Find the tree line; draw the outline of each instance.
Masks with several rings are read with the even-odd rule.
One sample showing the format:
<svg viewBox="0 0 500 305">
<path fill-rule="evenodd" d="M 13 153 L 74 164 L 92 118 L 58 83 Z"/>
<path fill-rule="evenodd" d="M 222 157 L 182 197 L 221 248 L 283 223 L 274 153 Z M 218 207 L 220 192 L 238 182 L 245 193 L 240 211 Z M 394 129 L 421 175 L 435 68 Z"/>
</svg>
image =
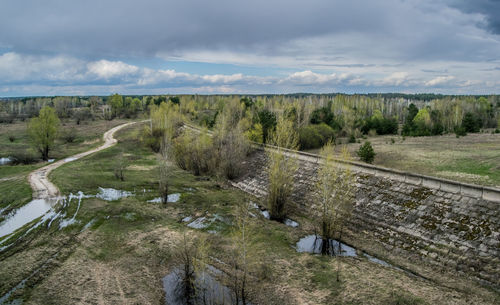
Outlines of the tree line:
<svg viewBox="0 0 500 305">
<path fill-rule="evenodd" d="M 284 117 L 291 123 L 298 136 L 296 148 L 305 150 L 320 148 L 331 140 L 335 143 L 358 142 L 367 135 L 400 134 L 404 136 L 428 136 L 455 133 L 459 136 L 487 129 L 499 132 L 500 118 L 500 96 L 431 96 L 436 98 L 428 102 L 420 99 L 410 100 L 393 95 L 378 95 L 374 97 L 367 95 L 278 95 L 244 96 L 235 95 L 127 96 L 114 94 L 106 97 L 45 97 L 10 99 L 0 102 L 0 121 L 5 123 L 37 117 L 45 106 L 52 108 L 59 119 L 74 119 L 77 124 L 83 121 L 99 119 L 130 118 L 146 115 L 155 111 L 164 104 L 172 105 L 183 118 L 217 133 L 216 139 L 220 139 L 226 133 L 230 135 L 232 142 L 241 142 L 242 135 L 252 142 L 269 143 L 271 133 L 276 131 L 279 118 Z M 192 168 L 196 171 L 205 172 L 214 167 L 212 160 L 210 164 L 201 164 L 194 155 L 190 160 L 179 161 L 182 166 Z M 206 141 L 197 145 L 198 154 L 204 154 L 207 146 L 218 145 L 218 154 L 227 154 L 227 142 L 218 140 L 217 145 Z M 161 143 L 159 135 L 149 139 L 151 145 L 158 151 Z M 185 135 L 179 142 L 183 141 L 193 143 L 191 135 Z M 180 148 L 176 146 L 172 149 L 178 154 L 185 157 Z M 228 168 L 238 171 L 238 166 L 229 165 Z"/>
</svg>

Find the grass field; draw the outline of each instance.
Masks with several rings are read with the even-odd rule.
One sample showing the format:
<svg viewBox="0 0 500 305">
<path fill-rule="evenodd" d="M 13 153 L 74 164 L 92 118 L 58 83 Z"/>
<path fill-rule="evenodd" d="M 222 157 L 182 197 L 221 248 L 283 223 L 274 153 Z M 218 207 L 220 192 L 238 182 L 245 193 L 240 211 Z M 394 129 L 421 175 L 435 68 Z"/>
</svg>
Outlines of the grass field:
<svg viewBox="0 0 500 305">
<path fill-rule="evenodd" d="M 454 135 L 449 135 L 426 137 L 377 136 L 369 138 L 358 143 L 346 144 L 354 157 L 357 158 L 356 152 L 364 141 L 370 141 L 376 153 L 375 159 L 373 164 L 395 169 L 475 184 L 500 187 L 500 134 L 477 133 L 458 138 Z M 340 145 L 337 145 L 337 151 L 340 151 Z M 312 153 L 320 150 L 311 150 Z"/>
<path fill-rule="evenodd" d="M 175 265 L 172 259 L 175 249 L 185 233 L 188 237 L 205 236 L 212 248 L 211 255 L 222 261 L 228 261 L 234 208 L 240 203 L 255 199 L 240 191 L 230 187 L 223 181 L 212 178 L 196 177 L 172 166 L 171 193 L 181 193 L 180 201 L 165 205 L 146 202 L 156 196 L 156 157 L 136 140 L 138 127 L 130 127 L 118 133 L 119 143 L 114 147 L 60 167 L 51 174 L 51 178 L 63 193 L 82 191 L 88 194 L 96 194 L 99 187 L 108 187 L 135 192 L 135 196 L 109 202 L 94 198 L 84 199 L 76 217 L 77 223 L 60 230 L 56 223 L 49 227 L 41 227 L 22 238 L 12 247 L 0 254 L 0 296 L 26 278 L 25 286 L 12 293 L 11 298 L 21 299 L 31 304 L 66 303 L 119 304 L 163 304 L 162 279 Z M 456 290 L 439 283 L 418 278 L 396 270 L 378 265 L 358 257 L 329 258 L 296 252 L 292 246 L 303 236 L 313 232 L 313 223 L 304 215 L 291 215 L 301 224 L 299 228 L 292 228 L 260 217 L 252 218 L 251 244 L 253 261 L 250 283 L 250 296 L 253 304 L 499 304 L 498 294 L 472 284 L 468 290 Z M 187 216 L 212 216 L 216 214 L 229 221 L 201 230 L 190 229 L 180 220 Z M 124 182 L 114 178 L 113 163 L 123 153 L 128 162 Z M 74 199 L 65 210 L 68 216 L 77 211 L 77 203 Z M 340 283 L 335 280 L 340 265 Z M 217 229 L 218 234 L 209 234 L 211 229 Z"/>
</svg>

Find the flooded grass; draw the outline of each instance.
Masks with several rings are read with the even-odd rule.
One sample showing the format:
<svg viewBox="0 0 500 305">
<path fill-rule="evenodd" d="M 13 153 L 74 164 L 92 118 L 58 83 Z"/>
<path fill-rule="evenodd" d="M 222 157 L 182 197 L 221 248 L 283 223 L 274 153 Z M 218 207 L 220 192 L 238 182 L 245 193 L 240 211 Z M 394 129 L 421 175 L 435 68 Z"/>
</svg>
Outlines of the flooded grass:
<svg viewBox="0 0 500 305">
<path fill-rule="evenodd" d="M 321 237 L 317 235 L 309 235 L 302 238 L 297 242 L 296 247 L 297 252 L 304 252 L 316 254 L 321 254 L 322 245 L 323 241 Z M 331 249 L 334 251 L 329 255 L 334 256 L 338 256 L 355 257 L 357 256 L 356 249 L 336 240 L 329 240 L 330 245 L 329 249 Z"/>
<path fill-rule="evenodd" d="M 45 199 L 36 199 L 25 205 L 16 211 L 10 216 L 5 219 L 0 226 L 0 238 L 4 237 L 11 234 L 18 229 L 22 227 L 28 223 L 44 215 L 51 210 L 53 206 L 59 202 L 59 199 L 51 199 L 53 200 Z"/>
<path fill-rule="evenodd" d="M 179 193 L 175 193 L 167 196 L 167 202 L 171 203 L 175 203 L 178 202 L 181 196 L 181 194 Z M 162 198 L 160 197 L 154 197 L 156 198 L 147 201 L 147 202 L 152 203 L 162 203 Z"/>
<path fill-rule="evenodd" d="M 221 304 L 234 304 L 235 302 L 230 289 L 219 282 L 215 277 L 223 272 L 209 265 L 206 271 L 202 272 L 197 272 L 195 275 L 195 295 L 190 298 L 189 302 L 193 305 L 200 305 L 211 304 L 216 305 Z M 178 267 L 164 277 L 162 279 L 163 288 L 165 293 L 165 300 L 164 304 L 171 305 L 183 305 L 188 304 L 188 301 L 183 293 L 182 267 Z M 251 305 L 248 301 L 247 305 Z"/>
<path fill-rule="evenodd" d="M 270 220 L 270 215 L 269 211 L 265 209 L 258 206 L 255 202 L 251 201 L 250 204 L 254 209 L 259 211 L 259 212 L 265 219 Z M 291 227 L 296 228 L 299 226 L 299 223 L 295 221 L 288 218 L 287 217 L 283 223 L 287 226 Z M 251 216 L 254 217 L 253 213 L 251 213 Z"/>
<path fill-rule="evenodd" d="M 8 157 L 1 157 L 0 160 L 0 166 L 2 165 L 6 165 L 12 162 L 12 158 Z"/>
<path fill-rule="evenodd" d="M 328 255 L 335 256 L 354 257 L 358 257 L 358 254 L 364 257 L 369 261 L 379 265 L 403 272 L 407 273 L 412 276 L 423 278 L 414 273 L 404 270 L 385 261 L 376 257 L 375 257 L 337 240 L 331 240 L 327 241 L 330 243 L 329 249 L 334 250 Z M 308 235 L 302 238 L 296 243 L 295 248 L 297 252 L 304 253 L 321 254 L 323 240 L 322 240 L 321 236 L 316 235 Z"/>
<path fill-rule="evenodd" d="M 106 201 L 113 201 L 120 200 L 118 199 L 129 197 L 134 195 L 131 192 L 109 188 L 105 188 L 99 187 L 99 192 L 100 193 L 96 194 L 96 197 Z"/>
</svg>

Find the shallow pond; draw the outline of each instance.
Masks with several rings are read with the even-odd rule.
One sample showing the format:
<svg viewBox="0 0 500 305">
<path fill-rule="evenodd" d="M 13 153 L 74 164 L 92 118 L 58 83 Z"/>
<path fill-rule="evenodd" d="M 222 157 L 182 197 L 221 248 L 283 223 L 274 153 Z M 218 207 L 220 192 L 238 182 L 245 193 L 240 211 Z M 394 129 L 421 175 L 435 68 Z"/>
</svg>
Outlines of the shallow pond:
<svg viewBox="0 0 500 305">
<path fill-rule="evenodd" d="M 191 300 L 192 304 L 232 304 L 234 303 L 231 290 L 222 284 L 214 277 L 221 274 L 223 272 L 212 266 L 208 266 L 208 271 L 196 273 L 195 288 L 196 296 Z M 181 268 L 179 267 L 167 275 L 162 279 L 163 287 L 165 294 L 165 304 L 172 305 L 183 305 L 187 303 L 185 298 L 183 295 L 182 277 Z"/>
<path fill-rule="evenodd" d="M 96 195 L 87 195 L 80 191 L 76 195 L 72 194 L 66 197 L 62 197 L 47 199 L 35 199 L 9 214 L 4 221 L 0 223 L 0 239 L 13 233 L 18 229 L 38 218 L 42 216 L 42 219 L 31 227 L 25 234 L 25 235 L 47 221 L 49 221 L 49 228 L 53 221 L 61 217 L 62 219 L 59 224 L 59 228 L 61 229 L 75 223 L 81 204 L 82 199 L 96 197 L 108 201 L 112 201 L 135 195 L 133 193 L 126 191 L 118 190 L 110 188 L 99 188 L 99 193 Z M 63 211 L 55 213 L 54 209 L 55 205 L 59 203 L 63 204 L 63 207 L 67 207 L 72 201 L 73 199 L 77 199 L 78 201 L 77 209 L 70 219 L 63 219 L 67 214 Z M 3 244 L 10 238 L 5 238 L 0 243 Z M 0 251 L 6 247 L 4 244 Z"/>
</svg>

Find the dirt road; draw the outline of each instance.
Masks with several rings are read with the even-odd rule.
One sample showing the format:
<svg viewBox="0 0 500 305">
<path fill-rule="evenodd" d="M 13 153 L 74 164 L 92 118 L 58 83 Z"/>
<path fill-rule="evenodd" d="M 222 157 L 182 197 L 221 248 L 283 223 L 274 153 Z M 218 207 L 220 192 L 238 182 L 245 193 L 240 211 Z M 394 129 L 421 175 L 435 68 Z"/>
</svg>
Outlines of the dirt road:
<svg viewBox="0 0 500 305">
<path fill-rule="evenodd" d="M 118 141 L 113 136 L 115 132 L 127 126 L 137 123 L 138 122 L 130 122 L 114 127 L 103 134 L 104 144 L 94 149 L 65 158 L 38 169 L 29 174 L 28 180 L 33 190 L 33 199 L 44 199 L 56 197 L 60 195 L 57 187 L 49 181 L 48 176 L 51 171 L 64 164 L 78 159 L 113 146 Z"/>
</svg>

